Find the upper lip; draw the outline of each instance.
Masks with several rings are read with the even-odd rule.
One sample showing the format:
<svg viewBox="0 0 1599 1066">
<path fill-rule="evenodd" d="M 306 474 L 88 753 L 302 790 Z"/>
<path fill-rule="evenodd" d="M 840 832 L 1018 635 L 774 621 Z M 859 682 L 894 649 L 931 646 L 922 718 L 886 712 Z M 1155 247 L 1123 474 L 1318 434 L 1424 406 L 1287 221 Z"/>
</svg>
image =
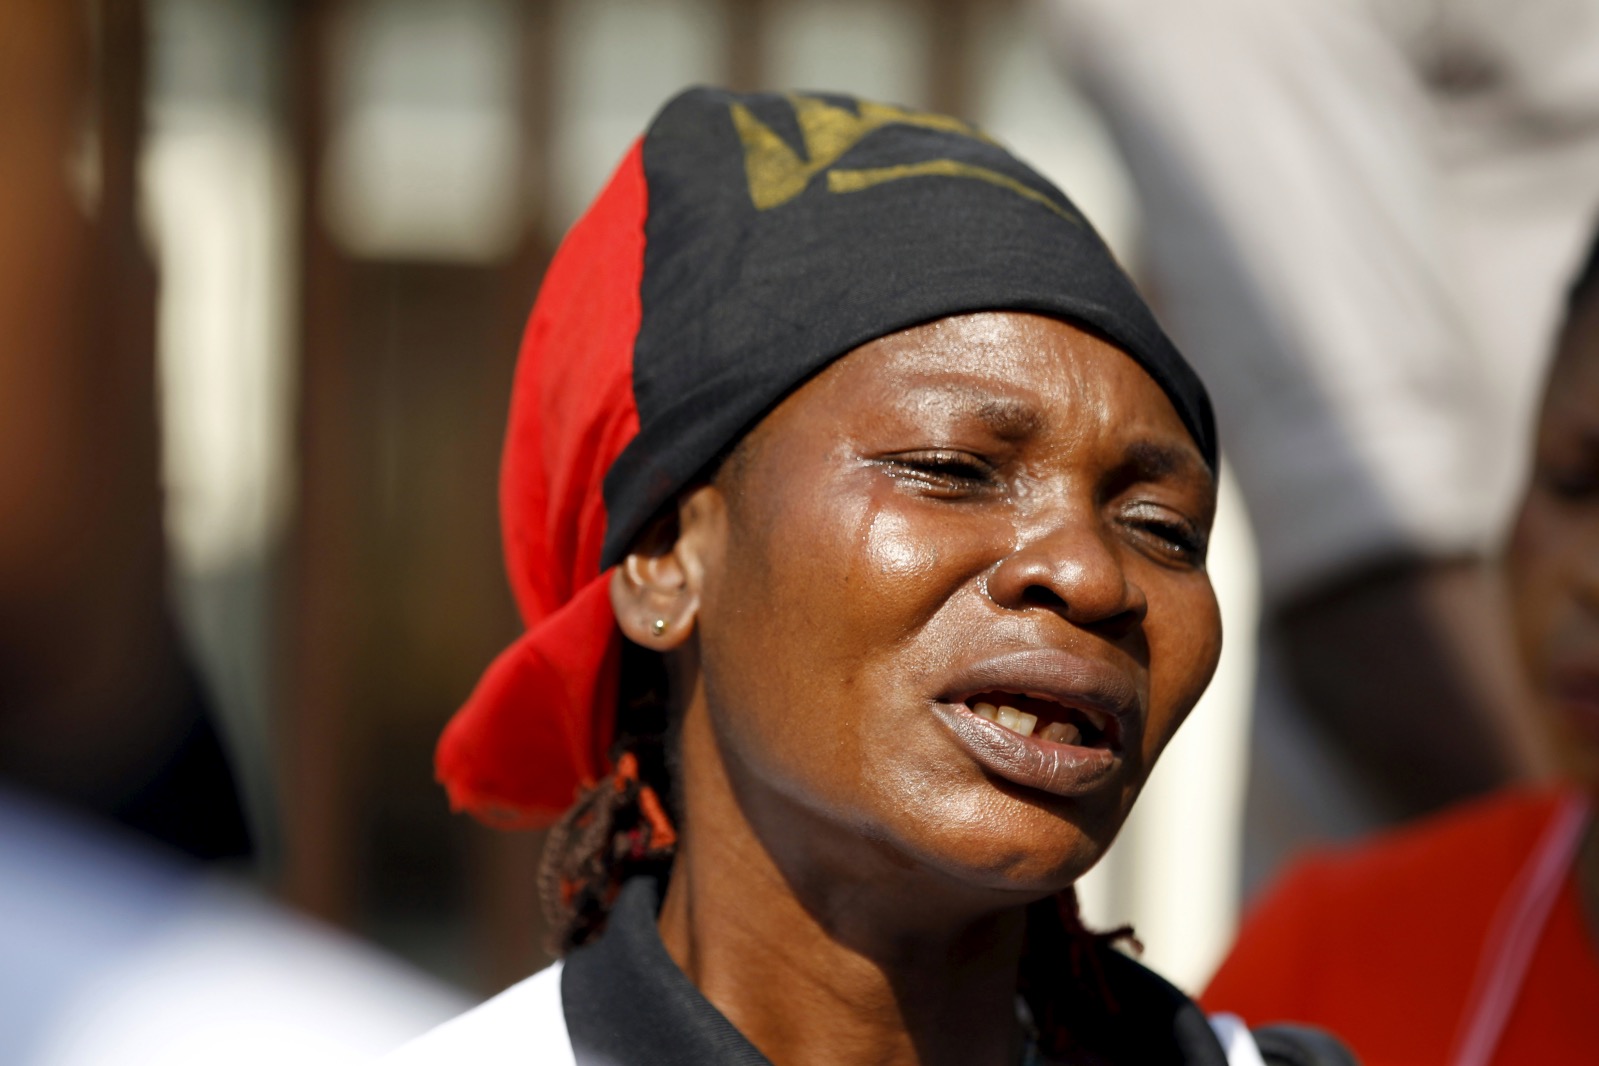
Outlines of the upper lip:
<svg viewBox="0 0 1599 1066">
<path fill-rule="evenodd" d="M 1000 691 L 1047 700 L 1094 715 L 1107 717 L 1120 731 L 1125 728 L 1125 720 L 1136 716 L 1141 708 L 1137 686 L 1124 672 L 1108 664 L 1059 649 L 1031 648 L 1007 652 L 959 667 L 939 698 L 949 703 L 962 703 L 979 694 Z"/>
</svg>

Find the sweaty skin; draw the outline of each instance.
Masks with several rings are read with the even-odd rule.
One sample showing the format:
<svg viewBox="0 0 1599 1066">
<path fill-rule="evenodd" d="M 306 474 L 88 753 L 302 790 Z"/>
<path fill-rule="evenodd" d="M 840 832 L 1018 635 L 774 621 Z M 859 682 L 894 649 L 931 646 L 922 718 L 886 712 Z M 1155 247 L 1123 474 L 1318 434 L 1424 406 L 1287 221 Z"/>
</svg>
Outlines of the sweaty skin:
<svg viewBox="0 0 1599 1066">
<path fill-rule="evenodd" d="M 775 1063 L 1012 1063 L 1020 1045 L 1014 1003 L 1025 904 L 1068 887 L 1105 852 L 1160 752 L 1210 679 L 1220 647 L 1219 617 L 1203 559 L 1216 498 L 1213 476 L 1164 393 L 1127 355 L 1063 322 L 1019 313 L 985 313 L 945 319 L 873 341 L 840 359 L 788 397 L 749 433 L 713 481 L 681 499 L 670 549 L 629 556 L 616 577 L 612 597 L 625 633 L 657 648 L 648 620 L 663 616 L 685 705 L 681 734 L 683 833 L 659 922 L 667 949 L 701 990 Z M 1115 720 L 1104 751 L 1067 748 L 1109 766 L 1064 790 L 1033 787 L 952 731 L 948 716 L 991 689 L 1077 704 Z M 1043 741 L 1015 738 L 1011 745 L 1044 753 Z"/>
</svg>

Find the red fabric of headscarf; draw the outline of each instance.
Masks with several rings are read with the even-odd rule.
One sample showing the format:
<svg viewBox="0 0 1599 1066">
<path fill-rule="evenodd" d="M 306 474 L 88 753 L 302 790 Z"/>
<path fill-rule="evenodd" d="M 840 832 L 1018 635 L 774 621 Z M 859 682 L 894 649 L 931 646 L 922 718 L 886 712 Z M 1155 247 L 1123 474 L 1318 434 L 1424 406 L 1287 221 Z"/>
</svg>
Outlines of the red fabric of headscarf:
<svg viewBox="0 0 1599 1066">
<path fill-rule="evenodd" d="M 502 530 L 509 577 L 527 632 L 496 659 L 443 734 L 436 755 L 436 772 L 453 805 L 496 825 L 533 828 L 556 821 L 581 788 L 607 773 L 619 678 L 620 640 L 608 595 L 608 576 L 598 565 L 607 522 L 601 482 L 616 457 L 637 434 L 639 423 L 633 389 L 633 351 L 641 316 L 639 291 L 644 262 L 647 192 L 640 147 L 636 142 L 594 204 L 567 235 L 549 267 L 522 342 L 501 469 Z"/>
</svg>

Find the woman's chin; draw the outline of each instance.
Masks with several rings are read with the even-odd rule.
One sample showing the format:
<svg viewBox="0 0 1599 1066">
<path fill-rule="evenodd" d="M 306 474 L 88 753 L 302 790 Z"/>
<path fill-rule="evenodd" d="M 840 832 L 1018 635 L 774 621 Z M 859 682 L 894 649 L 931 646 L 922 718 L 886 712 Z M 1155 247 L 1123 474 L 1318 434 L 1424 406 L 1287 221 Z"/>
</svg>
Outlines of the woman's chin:
<svg viewBox="0 0 1599 1066">
<path fill-rule="evenodd" d="M 916 751 L 847 780 L 818 782 L 775 760 L 734 764 L 741 810 L 789 882 L 816 885 L 818 878 L 851 882 L 851 892 L 865 889 L 915 904 L 945 898 L 956 911 L 1020 905 L 1067 888 L 1099 861 L 1119 830 L 1136 791 L 1117 778 L 1088 795 L 1062 797 L 987 774 L 937 748 L 927 752 Z M 920 773 L 905 772 L 907 761 L 922 768 Z"/>
<path fill-rule="evenodd" d="M 911 826 L 900 826 L 885 843 L 909 860 L 909 864 L 927 871 L 930 892 L 942 883 L 955 892 L 1021 903 L 1058 892 L 1074 883 L 1100 860 L 1114 835 L 1114 829 L 1105 833 L 1099 820 L 1081 823 L 1048 808 L 1034 807 L 1002 796 L 992 797 L 977 810 L 964 811 L 948 806 Z"/>
</svg>

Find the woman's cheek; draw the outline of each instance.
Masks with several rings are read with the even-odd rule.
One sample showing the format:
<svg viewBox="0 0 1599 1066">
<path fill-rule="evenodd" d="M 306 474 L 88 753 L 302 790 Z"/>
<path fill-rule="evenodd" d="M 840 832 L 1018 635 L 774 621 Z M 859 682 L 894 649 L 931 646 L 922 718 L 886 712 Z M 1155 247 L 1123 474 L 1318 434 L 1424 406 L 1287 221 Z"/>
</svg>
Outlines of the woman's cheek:
<svg viewBox="0 0 1599 1066">
<path fill-rule="evenodd" d="M 868 566 L 882 578 L 913 581 L 931 574 L 938 566 L 940 554 L 936 542 L 914 526 L 903 512 L 883 507 L 880 503 L 874 503 L 866 522 L 861 547 Z"/>
<path fill-rule="evenodd" d="M 1170 621 L 1151 639 L 1151 718 L 1145 750 L 1150 765 L 1165 747 L 1207 687 L 1219 662 L 1221 646 L 1220 611 L 1212 588 L 1205 575 L 1191 575 L 1194 585 L 1165 603 L 1151 602 L 1150 614 Z"/>
</svg>

